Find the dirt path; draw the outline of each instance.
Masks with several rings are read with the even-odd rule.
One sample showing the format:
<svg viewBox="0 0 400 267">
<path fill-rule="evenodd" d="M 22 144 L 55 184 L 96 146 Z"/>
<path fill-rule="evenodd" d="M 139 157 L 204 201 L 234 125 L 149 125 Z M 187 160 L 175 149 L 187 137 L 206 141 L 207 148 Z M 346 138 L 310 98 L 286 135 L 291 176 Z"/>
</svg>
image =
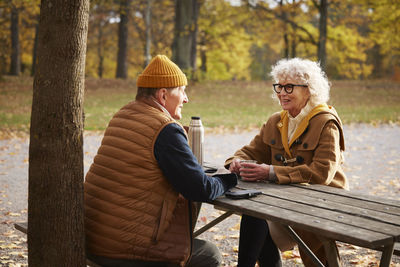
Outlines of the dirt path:
<svg viewBox="0 0 400 267">
<path fill-rule="evenodd" d="M 344 169 L 349 179 L 352 191 L 387 197 L 400 200 L 400 125 L 381 125 L 377 127 L 362 124 L 346 125 L 344 131 L 346 142 L 345 162 Z M 26 237 L 13 229 L 13 223 L 19 221 L 25 221 L 27 217 L 28 161 L 28 154 L 29 142 L 28 138 L 16 138 L 12 139 L 0 140 L 0 266 L 27 266 Z M 212 162 L 222 165 L 225 159 L 236 151 L 235 150 L 248 143 L 258 131 L 244 132 L 223 134 L 207 133 L 205 137 L 205 161 Z M 224 256 L 225 266 L 235 266 L 239 233 L 239 216 L 233 216 L 199 237 L 216 242 Z M 345 266 L 375 266 L 380 253 L 371 253 L 372 251 L 339 243 L 340 254 L 345 261 Z M 101 135 L 89 134 L 85 136 L 84 150 L 85 154 L 85 172 L 87 171 L 101 141 Z M 219 215 L 220 211 L 214 210 L 210 205 L 204 204 L 199 219 L 199 226 L 211 220 Z M 297 250 L 283 254 L 284 266 L 302 266 Z M 392 266 L 400 266 L 400 257 L 394 257 Z"/>
</svg>

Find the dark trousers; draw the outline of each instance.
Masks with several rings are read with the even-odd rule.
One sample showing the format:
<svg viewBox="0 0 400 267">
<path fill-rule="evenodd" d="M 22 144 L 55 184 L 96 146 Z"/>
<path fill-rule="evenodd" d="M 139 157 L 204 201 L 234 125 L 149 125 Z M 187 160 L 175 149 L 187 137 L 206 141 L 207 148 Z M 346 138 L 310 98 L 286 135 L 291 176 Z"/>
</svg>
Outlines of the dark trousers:
<svg viewBox="0 0 400 267">
<path fill-rule="evenodd" d="M 238 267 L 254 267 L 257 261 L 258 261 L 260 267 L 267 267 L 282 266 L 280 253 L 272 239 L 269 230 L 268 223 L 264 220 L 249 216 L 243 215 L 241 220 L 239 244 Z"/>
<path fill-rule="evenodd" d="M 194 239 L 193 243 L 192 254 L 190 259 L 186 266 L 189 267 L 217 267 L 221 265 L 222 261 L 222 257 L 216 245 L 210 242 L 198 239 Z M 179 267 L 179 265 L 166 262 L 157 262 L 143 261 L 124 259 L 115 259 L 97 256 L 95 255 L 89 255 L 88 253 L 87 257 L 94 262 L 104 267 Z"/>
</svg>

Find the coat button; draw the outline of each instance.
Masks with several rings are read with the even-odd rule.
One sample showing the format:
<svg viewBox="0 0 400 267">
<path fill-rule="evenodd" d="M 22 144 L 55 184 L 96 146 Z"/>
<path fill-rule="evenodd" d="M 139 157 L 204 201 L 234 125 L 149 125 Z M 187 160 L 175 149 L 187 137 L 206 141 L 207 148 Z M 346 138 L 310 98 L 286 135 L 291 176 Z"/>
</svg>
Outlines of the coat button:
<svg viewBox="0 0 400 267">
<path fill-rule="evenodd" d="M 273 138 L 270 143 L 272 144 L 270 145 L 275 145 L 276 143 L 276 142 Z"/>
<path fill-rule="evenodd" d="M 296 160 L 299 164 L 302 164 L 304 162 L 304 158 L 300 156 L 298 156 L 297 155 Z"/>
<path fill-rule="evenodd" d="M 306 143 L 304 143 L 303 146 L 304 149 L 307 149 L 308 148 L 308 144 Z"/>
<path fill-rule="evenodd" d="M 280 122 L 276 125 L 280 128 L 284 127 L 283 126 L 283 123 L 281 122 Z"/>
<path fill-rule="evenodd" d="M 274 158 L 278 161 L 284 161 L 284 159 L 282 155 L 280 154 L 275 154 Z"/>
</svg>

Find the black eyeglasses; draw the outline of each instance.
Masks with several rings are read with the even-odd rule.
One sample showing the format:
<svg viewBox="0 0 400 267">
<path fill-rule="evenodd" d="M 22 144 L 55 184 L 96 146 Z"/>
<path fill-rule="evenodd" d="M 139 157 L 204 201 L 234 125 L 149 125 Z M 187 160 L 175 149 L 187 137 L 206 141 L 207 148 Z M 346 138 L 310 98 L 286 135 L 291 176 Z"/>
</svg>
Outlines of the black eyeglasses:
<svg viewBox="0 0 400 267">
<path fill-rule="evenodd" d="M 292 93 L 295 86 L 306 87 L 308 87 L 308 85 L 304 85 L 288 84 L 284 85 L 278 84 L 273 84 L 274 91 L 278 94 L 280 94 L 283 88 L 287 94 L 291 94 Z"/>
</svg>

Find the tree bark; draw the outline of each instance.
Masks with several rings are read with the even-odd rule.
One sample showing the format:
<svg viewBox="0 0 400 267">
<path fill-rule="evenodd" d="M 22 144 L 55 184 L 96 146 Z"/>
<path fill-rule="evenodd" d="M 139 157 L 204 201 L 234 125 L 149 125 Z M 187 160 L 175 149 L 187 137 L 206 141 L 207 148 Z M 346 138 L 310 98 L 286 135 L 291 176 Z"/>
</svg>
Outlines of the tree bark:
<svg viewBox="0 0 400 267">
<path fill-rule="evenodd" d="M 41 0 L 36 72 L 34 77 L 29 152 L 28 243 L 28 266 L 85 266 L 83 200 L 83 100 L 85 61 L 89 11 L 89 0 Z"/>
<path fill-rule="evenodd" d="M 172 59 L 181 69 L 186 71 L 190 70 L 191 64 L 191 53 L 192 45 L 191 30 L 193 19 L 193 0 L 176 0 L 175 9 L 175 19 L 174 40 L 172 46 Z"/>
<path fill-rule="evenodd" d="M 318 60 L 320 61 L 320 65 L 323 70 L 325 70 L 326 64 L 326 48 L 327 30 L 327 26 L 328 6 L 328 0 L 320 0 L 319 11 L 320 15 L 319 26 L 319 31 L 318 52 Z"/>
<path fill-rule="evenodd" d="M 120 0 L 120 18 L 118 36 L 118 50 L 117 63 L 116 78 L 120 78 L 125 79 L 127 78 L 127 52 L 128 46 L 127 48 L 128 34 L 128 24 L 129 20 L 128 18 L 129 12 L 130 0 Z"/>
<path fill-rule="evenodd" d="M 19 11 L 17 7 L 15 5 L 11 4 L 11 21 L 10 25 L 11 39 L 11 61 L 9 74 L 12 75 L 18 76 L 20 74 L 21 70 L 20 50 L 19 31 Z"/>
<path fill-rule="evenodd" d="M 145 64 L 143 65 L 147 66 L 150 62 L 151 58 L 151 52 L 150 54 L 151 46 L 151 40 L 152 42 L 151 35 L 151 8 L 152 0 L 147 0 L 147 3 L 145 11 L 145 34 L 146 38 L 145 43 Z"/>
</svg>

